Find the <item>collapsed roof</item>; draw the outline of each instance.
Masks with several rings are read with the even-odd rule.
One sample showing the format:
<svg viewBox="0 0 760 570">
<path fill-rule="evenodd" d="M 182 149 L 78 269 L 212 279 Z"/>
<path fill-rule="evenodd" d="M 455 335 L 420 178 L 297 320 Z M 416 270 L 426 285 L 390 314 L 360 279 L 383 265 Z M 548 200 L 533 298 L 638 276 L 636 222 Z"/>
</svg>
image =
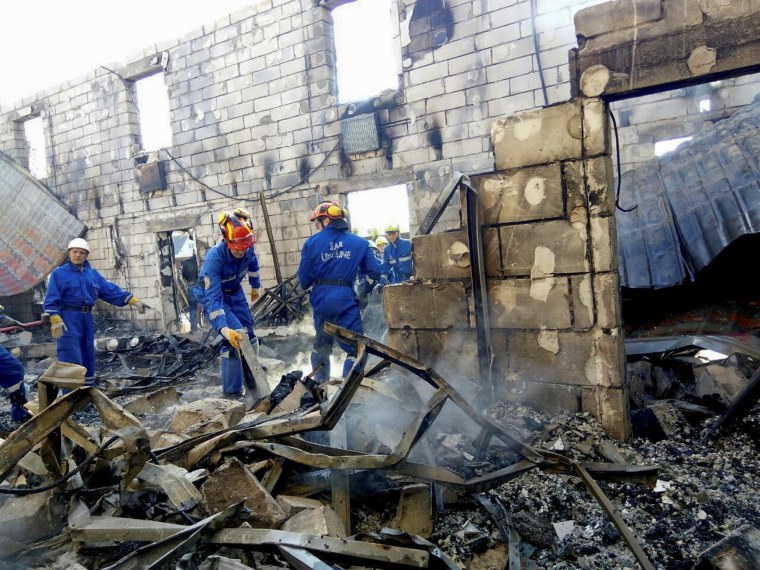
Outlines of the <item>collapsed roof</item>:
<svg viewBox="0 0 760 570">
<path fill-rule="evenodd" d="M 0 248 L 0 296 L 10 296 L 28 291 L 48 275 L 66 257 L 66 247 L 71 238 L 83 235 L 86 226 L 68 211 L 58 199 L 29 173 L 3 154 L 0 154 Z"/>
<path fill-rule="evenodd" d="M 618 245 L 621 285 L 625 287 L 658 289 L 678 285 L 688 280 L 714 260 L 721 251 L 739 237 L 760 231 L 760 104 L 753 104 L 681 145 L 674 151 L 622 174 L 621 203 L 623 208 L 636 207 L 630 211 L 617 211 Z"/>
</svg>

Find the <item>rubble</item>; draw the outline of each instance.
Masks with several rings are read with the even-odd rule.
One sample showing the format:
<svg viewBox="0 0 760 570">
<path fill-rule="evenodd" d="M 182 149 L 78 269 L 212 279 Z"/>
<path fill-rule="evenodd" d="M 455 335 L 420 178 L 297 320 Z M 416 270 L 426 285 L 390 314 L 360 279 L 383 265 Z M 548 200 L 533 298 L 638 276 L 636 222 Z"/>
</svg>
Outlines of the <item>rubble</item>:
<svg viewBox="0 0 760 570">
<path fill-rule="evenodd" d="M 58 385 L 74 387 L 81 380 L 64 377 L 74 369 L 54 367 L 39 379 L 40 413 L 0 446 L 3 488 L 26 494 L 6 501 L 23 501 L 39 520 L 36 544 L 52 540 L 48 556 L 59 558 L 76 544 L 74 565 L 125 568 L 182 560 L 211 568 L 321 567 L 325 563 L 418 567 L 477 568 L 530 567 L 572 568 L 636 566 L 686 568 L 724 535 L 743 525 L 759 525 L 750 484 L 758 469 L 747 426 L 756 420 L 751 412 L 736 424 L 732 450 L 711 442 L 700 448 L 701 426 L 710 425 L 709 411 L 695 402 L 653 400 L 655 384 L 642 381 L 641 404 L 655 419 L 662 437 L 637 439 L 633 445 L 612 441 L 588 413 L 550 417 L 517 405 L 495 404 L 481 414 L 434 370 L 377 342 L 329 325 L 330 332 L 358 344 L 357 365 L 346 380 L 318 391 L 299 370 L 284 375 L 279 387 L 249 411 L 241 400 L 213 398 L 218 391 L 203 388 L 214 377 L 199 369 L 193 378 L 154 382 L 150 391 L 142 378 L 109 390 L 124 408 L 93 388 L 80 388 L 55 400 Z M 36 565 L 47 556 L 29 547 L 29 537 L 10 532 L 0 546 L 0 553 L 19 564 Z M 370 354 L 382 359 L 370 372 L 363 369 Z M 41 456 L 29 452 L 36 442 L 45 440 Z M 96 413 L 81 414 L 88 402 L 94 402 Z M 131 357 L 146 358 L 139 344 Z M 49 524 L 51 510 L 58 514 L 58 524 Z M 73 442 L 62 444 L 57 428 Z M 22 513 L 14 504 L 1 512 Z M 350 527 L 361 533 L 349 538 Z"/>
<path fill-rule="evenodd" d="M 233 400 L 216 398 L 200 400 L 179 406 L 176 410 L 167 428 L 168 431 L 176 434 L 197 435 L 213 433 L 238 424 L 244 416 L 246 411 L 244 404 Z"/>
<path fill-rule="evenodd" d="M 232 458 L 228 463 L 215 471 L 202 485 L 203 503 L 206 512 L 213 513 L 218 513 L 241 501 L 250 511 L 248 523 L 265 528 L 278 528 L 286 518 L 285 512 L 258 480 L 239 460 Z"/>
</svg>

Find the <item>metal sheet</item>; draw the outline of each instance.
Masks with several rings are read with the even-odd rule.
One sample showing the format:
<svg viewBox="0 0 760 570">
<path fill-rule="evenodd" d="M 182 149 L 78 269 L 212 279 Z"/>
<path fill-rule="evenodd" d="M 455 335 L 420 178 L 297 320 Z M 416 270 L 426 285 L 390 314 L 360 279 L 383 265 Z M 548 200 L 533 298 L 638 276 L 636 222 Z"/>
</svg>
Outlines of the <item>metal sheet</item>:
<svg viewBox="0 0 760 570">
<path fill-rule="evenodd" d="M 760 164 L 757 159 L 760 142 L 760 103 L 748 106 L 731 117 L 694 136 L 693 140 L 682 144 L 674 151 L 646 162 L 622 175 L 621 204 L 627 208 L 637 206 L 633 211 L 616 213 L 621 282 L 622 286 L 634 288 L 662 288 L 680 284 L 708 265 L 725 248 L 740 236 L 760 232 Z"/>
<path fill-rule="evenodd" d="M 0 153 L 0 296 L 12 296 L 29 290 L 42 280 L 65 259 L 68 242 L 73 238 L 83 234 L 87 227 L 70 213 L 58 199 L 29 173 Z"/>
</svg>

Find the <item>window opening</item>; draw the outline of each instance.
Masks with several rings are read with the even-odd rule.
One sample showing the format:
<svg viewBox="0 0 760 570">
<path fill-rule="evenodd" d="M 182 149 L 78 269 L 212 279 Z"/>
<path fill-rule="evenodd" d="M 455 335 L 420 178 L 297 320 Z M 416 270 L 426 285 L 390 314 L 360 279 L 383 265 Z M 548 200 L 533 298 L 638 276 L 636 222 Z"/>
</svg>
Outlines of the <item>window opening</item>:
<svg viewBox="0 0 760 570">
<path fill-rule="evenodd" d="M 37 116 L 24 121 L 23 125 L 24 129 L 24 134 L 28 151 L 28 162 L 29 170 L 33 176 L 39 179 L 48 177 L 47 156 L 44 137 L 43 121 L 41 116 Z"/>
<path fill-rule="evenodd" d="M 337 72 L 338 96 L 340 102 L 360 101 L 378 94 L 387 89 L 394 89 L 398 87 L 397 67 L 392 42 L 394 36 L 391 19 L 391 8 L 389 0 L 356 0 L 333 9 L 332 13 Z"/>
<path fill-rule="evenodd" d="M 699 111 L 702 112 L 707 112 L 711 111 L 711 101 L 708 97 L 699 101 Z"/>
<path fill-rule="evenodd" d="M 172 134 L 170 120 L 168 92 L 166 86 L 163 73 L 157 73 L 135 81 L 135 90 L 139 115 L 139 120 L 142 150 L 148 152 L 172 146 Z"/>
<path fill-rule="evenodd" d="M 409 233 L 409 203 L 406 185 L 395 185 L 393 186 L 369 190 L 352 192 L 348 194 L 348 208 L 352 231 L 358 235 L 372 239 L 383 234 L 386 227 L 392 224 L 399 226 L 401 235 Z"/>
<path fill-rule="evenodd" d="M 667 153 L 671 152 L 677 149 L 680 145 L 693 139 L 692 135 L 687 137 L 683 137 L 660 141 L 655 142 L 654 147 L 654 151 L 656 156 L 660 157 Z"/>
</svg>

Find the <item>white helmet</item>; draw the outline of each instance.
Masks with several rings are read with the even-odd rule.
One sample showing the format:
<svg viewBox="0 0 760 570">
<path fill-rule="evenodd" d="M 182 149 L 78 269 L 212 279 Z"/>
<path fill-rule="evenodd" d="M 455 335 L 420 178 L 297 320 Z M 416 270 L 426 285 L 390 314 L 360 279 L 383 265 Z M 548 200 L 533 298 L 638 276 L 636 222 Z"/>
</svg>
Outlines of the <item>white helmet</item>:
<svg viewBox="0 0 760 570">
<path fill-rule="evenodd" d="M 90 254 L 90 248 L 88 243 L 85 239 L 81 238 L 73 238 L 69 243 L 67 249 L 69 250 L 73 248 L 77 248 L 85 250 Z"/>
<path fill-rule="evenodd" d="M 368 244 L 371 249 L 378 249 L 376 244 L 375 241 L 371 240 L 368 240 Z"/>
</svg>

